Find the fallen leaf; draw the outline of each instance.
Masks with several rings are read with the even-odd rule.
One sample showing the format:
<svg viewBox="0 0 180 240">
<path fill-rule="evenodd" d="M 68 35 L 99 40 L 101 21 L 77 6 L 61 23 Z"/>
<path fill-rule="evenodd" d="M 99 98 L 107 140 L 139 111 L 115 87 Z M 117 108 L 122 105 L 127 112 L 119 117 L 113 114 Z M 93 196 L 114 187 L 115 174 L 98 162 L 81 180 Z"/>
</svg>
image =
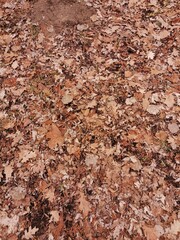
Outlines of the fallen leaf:
<svg viewBox="0 0 180 240">
<path fill-rule="evenodd" d="M 29 239 L 33 239 L 33 235 L 35 235 L 35 234 L 39 229 L 35 227 L 32 228 L 31 225 L 28 229 L 27 231 L 26 229 L 22 238 Z"/>
<path fill-rule="evenodd" d="M 52 222 L 58 222 L 60 218 L 59 211 L 55 210 L 53 210 L 50 212 L 51 216 L 50 222 L 54 221 Z"/>
<path fill-rule="evenodd" d="M 178 234 L 179 231 L 180 233 L 180 221 L 178 220 L 174 220 L 174 221 L 171 225 L 169 229 L 169 232 L 172 234 L 176 234 L 174 235 Z"/>
<path fill-rule="evenodd" d="M 168 135 L 166 132 L 161 130 L 162 131 L 158 131 L 155 135 L 156 137 L 162 141 L 165 141 L 167 139 Z"/>
<path fill-rule="evenodd" d="M 46 198 L 51 202 L 53 202 L 55 198 L 54 190 L 53 186 L 52 188 L 49 188 L 45 189 L 45 190 L 43 194 L 45 198 Z"/>
<path fill-rule="evenodd" d="M 83 192 L 80 192 L 80 197 L 79 201 L 80 201 L 79 207 L 80 211 L 82 211 L 84 217 L 87 217 L 89 213 L 91 210 L 90 203 L 87 201 L 85 196 Z"/>
<path fill-rule="evenodd" d="M 157 234 L 158 238 L 162 235 L 164 234 L 164 230 L 162 226 L 160 225 L 155 225 L 155 230 Z"/>
<path fill-rule="evenodd" d="M 15 78 L 6 78 L 3 82 L 3 86 L 11 87 L 16 86 L 17 83 L 17 79 Z"/>
<path fill-rule="evenodd" d="M 20 217 L 16 215 L 12 217 L 9 217 L 5 214 L 7 213 L 1 212 L 0 213 L 0 226 L 7 226 L 8 228 L 7 232 L 9 233 L 7 234 L 14 233 L 17 229 L 19 218 Z"/>
<path fill-rule="evenodd" d="M 4 119 L 1 121 L 1 125 L 3 129 L 8 129 L 13 128 L 15 124 L 14 120 L 8 119 Z"/>
<path fill-rule="evenodd" d="M 57 224 L 55 224 L 51 223 L 50 225 L 50 229 L 52 233 L 53 237 L 52 239 L 55 240 L 59 240 L 59 236 L 60 236 L 63 229 L 64 225 L 63 215 L 61 215 L 63 214 L 59 215 L 59 221 L 55 223 Z"/>
<path fill-rule="evenodd" d="M 26 189 L 20 186 L 13 188 L 9 191 L 9 194 L 15 202 L 16 199 L 18 201 L 24 199 L 26 195 Z"/>
<path fill-rule="evenodd" d="M 49 148 L 54 149 L 58 144 L 60 148 L 63 145 L 64 141 L 64 137 L 62 133 L 57 126 L 53 123 L 52 123 L 50 131 L 46 134 L 46 138 L 49 139 L 48 142 L 48 144 Z"/>
<path fill-rule="evenodd" d="M 176 149 L 178 144 L 177 145 L 175 139 L 170 136 L 169 137 L 167 141 L 168 141 L 168 142 L 171 146 L 174 151 Z"/>
<path fill-rule="evenodd" d="M 93 100 L 87 104 L 86 108 L 95 108 L 93 107 L 97 106 L 97 101 L 95 100 Z"/>
<path fill-rule="evenodd" d="M 0 91 L 0 100 L 4 100 L 3 99 L 5 95 L 5 91 L 6 90 L 2 89 Z"/>
<path fill-rule="evenodd" d="M 147 240 L 158 240 L 158 237 L 156 231 L 153 227 L 149 227 L 145 225 L 143 226 L 143 230 Z"/>
<path fill-rule="evenodd" d="M 13 92 L 13 95 L 18 96 L 20 96 L 26 89 L 26 87 L 19 87 L 18 89 L 12 88 L 11 89 L 12 94 Z"/>
<path fill-rule="evenodd" d="M 13 172 L 13 168 L 12 165 L 8 165 L 4 167 L 4 172 L 6 176 L 6 183 L 11 177 Z"/>
<path fill-rule="evenodd" d="M 157 36 L 156 34 L 156 39 L 159 40 L 163 39 L 169 36 L 170 34 L 170 32 L 166 30 L 162 30 L 162 32 L 161 30 Z"/>
<path fill-rule="evenodd" d="M 37 154 L 34 152 L 28 149 L 21 149 L 21 151 L 19 153 L 19 158 L 22 162 L 23 163 L 27 162 L 29 159 L 35 158 Z"/>
</svg>

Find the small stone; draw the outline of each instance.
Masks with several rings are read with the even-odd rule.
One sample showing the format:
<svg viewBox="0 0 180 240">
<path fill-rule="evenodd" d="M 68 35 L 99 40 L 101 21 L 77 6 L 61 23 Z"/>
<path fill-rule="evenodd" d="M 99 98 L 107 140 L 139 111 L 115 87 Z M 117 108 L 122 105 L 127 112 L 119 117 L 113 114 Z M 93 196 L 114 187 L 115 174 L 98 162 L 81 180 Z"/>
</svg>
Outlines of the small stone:
<svg viewBox="0 0 180 240">
<path fill-rule="evenodd" d="M 67 105 L 68 104 L 72 102 L 73 100 L 73 96 L 71 94 L 67 93 L 66 92 L 62 99 L 63 104 Z"/>
<path fill-rule="evenodd" d="M 132 97 L 131 98 L 127 98 L 126 100 L 126 104 L 129 105 L 134 105 L 132 104 L 136 103 L 136 98 Z"/>
<path fill-rule="evenodd" d="M 170 124 L 172 123 L 168 124 L 168 128 L 170 132 L 174 134 L 178 132 L 179 130 L 179 126 L 175 123 Z"/>
<path fill-rule="evenodd" d="M 12 68 L 15 69 L 19 66 L 17 61 L 14 61 L 12 64 Z"/>
<path fill-rule="evenodd" d="M 87 154 L 85 160 L 86 165 L 89 166 L 96 166 L 98 158 L 99 157 L 93 154 Z"/>
<path fill-rule="evenodd" d="M 88 25 L 86 24 L 78 24 L 77 27 L 78 32 L 79 31 L 83 31 L 88 29 Z"/>
<path fill-rule="evenodd" d="M 125 77 L 128 78 L 132 76 L 133 75 L 131 71 L 125 71 Z"/>
</svg>

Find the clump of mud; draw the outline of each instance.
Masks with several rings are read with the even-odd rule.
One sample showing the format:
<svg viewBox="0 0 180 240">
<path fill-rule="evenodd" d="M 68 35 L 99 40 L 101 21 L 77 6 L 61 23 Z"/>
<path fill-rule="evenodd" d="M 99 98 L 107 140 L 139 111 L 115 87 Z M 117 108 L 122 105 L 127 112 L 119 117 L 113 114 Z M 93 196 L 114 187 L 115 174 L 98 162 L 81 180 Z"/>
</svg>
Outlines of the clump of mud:
<svg viewBox="0 0 180 240">
<path fill-rule="evenodd" d="M 94 9 L 87 6 L 83 1 L 83 0 L 80 1 L 76 0 L 36 0 L 33 6 L 32 13 L 32 20 L 35 22 L 39 23 L 43 30 L 50 32 L 52 32 L 59 33 L 62 29 L 64 26 L 69 27 L 73 26 L 77 24 L 84 24 L 89 22 L 90 20 L 90 16 L 91 16 L 95 13 Z"/>
</svg>

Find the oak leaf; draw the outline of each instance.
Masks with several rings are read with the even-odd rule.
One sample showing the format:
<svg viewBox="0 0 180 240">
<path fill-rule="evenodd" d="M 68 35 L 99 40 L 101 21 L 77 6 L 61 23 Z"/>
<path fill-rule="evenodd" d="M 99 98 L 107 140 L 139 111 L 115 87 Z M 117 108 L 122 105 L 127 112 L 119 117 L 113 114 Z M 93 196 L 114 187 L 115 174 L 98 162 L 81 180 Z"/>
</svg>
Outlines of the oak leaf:
<svg viewBox="0 0 180 240">
<path fill-rule="evenodd" d="M 48 145 L 50 149 L 54 149 L 58 144 L 60 148 L 63 145 L 64 141 L 64 137 L 62 133 L 56 125 L 53 122 L 49 131 L 46 135 L 46 138 L 50 140 L 48 140 Z"/>
<path fill-rule="evenodd" d="M 23 238 L 28 239 L 32 239 L 34 234 L 38 231 L 38 228 L 34 227 L 32 229 L 31 225 L 27 231 L 26 229 L 23 237 Z"/>
<path fill-rule="evenodd" d="M 89 212 L 91 211 L 90 203 L 87 201 L 83 192 L 80 192 L 80 200 L 79 198 L 80 202 L 79 207 L 80 211 L 82 211 L 84 217 L 87 217 Z"/>
</svg>

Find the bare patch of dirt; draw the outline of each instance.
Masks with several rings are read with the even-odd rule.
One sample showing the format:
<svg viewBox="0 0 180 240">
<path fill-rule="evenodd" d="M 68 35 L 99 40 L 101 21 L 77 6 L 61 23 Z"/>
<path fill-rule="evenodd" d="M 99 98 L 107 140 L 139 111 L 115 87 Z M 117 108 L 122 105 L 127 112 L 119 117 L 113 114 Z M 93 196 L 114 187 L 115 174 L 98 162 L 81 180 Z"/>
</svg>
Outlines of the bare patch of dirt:
<svg viewBox="0 0 180 240">
<path fill-rule="evenodd" d="M 52 32 L 58 33 L 61 31 L 64 26 L 72 27 L 73 26 L 77 24 L 82 24 L 87 23 L 90 21 L 90 17 L 95 11 L 94 9 L 87 6 L 83 1 L 71 0 L 38 0 L 36 3 L 35 1 L 32 12 L 32 17 L 33 21 L 39 23 L 42 28 L 45 32 L 54 33 Z"/>
</svg>

